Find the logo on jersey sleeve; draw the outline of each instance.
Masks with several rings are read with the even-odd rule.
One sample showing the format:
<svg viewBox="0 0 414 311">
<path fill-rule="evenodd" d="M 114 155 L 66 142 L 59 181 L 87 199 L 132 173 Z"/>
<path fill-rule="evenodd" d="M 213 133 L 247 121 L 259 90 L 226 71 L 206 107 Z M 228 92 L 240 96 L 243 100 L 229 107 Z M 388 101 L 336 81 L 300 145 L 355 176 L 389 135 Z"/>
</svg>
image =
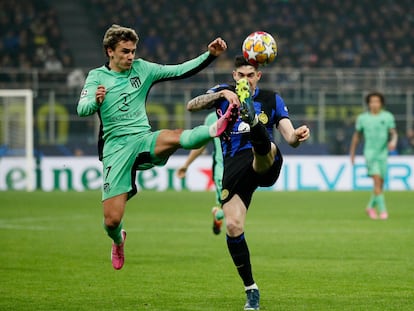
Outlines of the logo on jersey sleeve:
<svg viewBox="0 0 414 311">
<path fill-rule="evenodd" d="M 87 89 L 83 89 L 81 92 L 80 98 L 81 97 L 82 98 L 86 96 L 87 96 L 88 92 L 88 90 Z"/>
</svg>

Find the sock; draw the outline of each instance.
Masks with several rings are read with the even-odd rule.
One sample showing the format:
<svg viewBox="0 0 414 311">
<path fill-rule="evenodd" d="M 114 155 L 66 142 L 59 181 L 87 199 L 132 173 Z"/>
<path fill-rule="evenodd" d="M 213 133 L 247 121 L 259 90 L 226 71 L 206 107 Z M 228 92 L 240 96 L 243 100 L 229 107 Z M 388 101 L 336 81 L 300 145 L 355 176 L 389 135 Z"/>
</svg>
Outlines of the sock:
<svg viewBox="0 0 414 311">
<path fill-rule="evenodd" d="M 251 290 L 254 289 L 258 289 L 258 287 L 256 283 L 253 283 L 253 284 L 249 286 L 245 286 L 245 291 Z"/>
<path fill-rule="evenodd" d="M 376 199 L 377 201 L 377 196 L 373 194 L 372 194 L 370 199 L 368 203 L 368 208 L 375 208 L 375 207 L 377 204 Z"/>
<path fill-rule="evenodd" d="M 265 155 L 269 153 L 271 149 L 271 144 L 269 135 L 264 125 L 259 122 L 254 126 L 250 126 L 250 136 L 251 142 L 256 153 L 260 155 Z"/>
<path fill-rule="evenodd" d="M 205 125 L 201 125 L 199 126 L 194 128 L 190 130 L 184 130 L 181 134 L 180 138 L 180 142 L 181 146 L 185 149 L 197 149 L 203 146 L 209 142 L 213 136 L 211 136 L 209 128 L 209 126 Z"/>
<path fill-rule="evenodd" d="M 229 237 L 227 234 L 227 245 L 231 256 L 240 276 L 242 279 L 245 286 L 249 286 L 255 283 L 253 279 L 251 267 L 249 250 L 243 232 L 240 236 L 236 237 Z"/>
<path fill-rule="evenodd" d="M 378 210 L 380 213 L 388 211 L 386 210 L 386 206 L 384 196 L 385 195 L 381 194 L 379 195 L 378 195 L 376 200 L 377 204 Z"/>
<path fill-rule="evenodd" d="M 107 227 L 104 223 L 104 228 L 108 235 L 114 242 L 115 244 L 120 245 L 123 241 L 122 235 L 121 231 L 123 226 L 122 221 L 118 226 L 114 228 L 111 228 Z"/>
</svg>

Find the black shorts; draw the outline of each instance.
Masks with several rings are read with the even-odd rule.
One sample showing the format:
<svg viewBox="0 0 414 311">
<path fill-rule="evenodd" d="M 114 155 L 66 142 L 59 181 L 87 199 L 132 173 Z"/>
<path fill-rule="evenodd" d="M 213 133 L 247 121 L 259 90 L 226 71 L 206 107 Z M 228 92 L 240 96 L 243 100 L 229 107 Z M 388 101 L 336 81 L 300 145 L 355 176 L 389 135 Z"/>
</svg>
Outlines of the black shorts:
<svg viewBox="0 0 414 311">
<path fill-rule="evenodd" d="M 274 163 L 267 172 L 263 174 L 259 174 L 254 171 L 252 166 L 253 162 L 253 154 L 252 150 L 245 150 L 240 152 L 233 157 L 228 157 L 224 159 L 224 168 L 222 185 L 221 202 L 223 204 L 227 202 L 237 193 L 247 208 L 249 207 L 253 193 L 259 186 L 266 187 L 273 186 L 279 177 L 283 161 L 279 148 L 277 148 L 277 152 Z"/>
</svg>

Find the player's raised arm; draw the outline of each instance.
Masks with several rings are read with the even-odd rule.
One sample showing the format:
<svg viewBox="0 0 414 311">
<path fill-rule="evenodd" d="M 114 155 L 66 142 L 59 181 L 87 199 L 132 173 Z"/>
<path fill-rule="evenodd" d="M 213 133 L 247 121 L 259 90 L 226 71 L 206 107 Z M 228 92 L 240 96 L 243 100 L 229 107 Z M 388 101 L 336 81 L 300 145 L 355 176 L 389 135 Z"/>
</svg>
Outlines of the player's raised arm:
<svg viewBox="0 0 414 311">
<path fill-rule="evenodd" d="M 287 118 L 283 118 L 285 119 L 280 120 L 278 128 L 283 137 L 289 145 L 296 148 L 296 147 L 300 145 L 300 143 L 306 141 L 310 136 L 310 129 L 305 125 L 303 125 L 295 129 L 292 124 L 290 120 Z"/>
<path fill-rule="evenodd" d="M 192 111 L 198 111 L 203 109 L 207 109 L 211 108 L 214 104 L 216 100 L 225 98 L 229 103 L 229 105 L 234 105 L 239 108 L 240 102 L 238 96 L 234 92 L 225 89 L 218 92 L 204 94 L 196 97 L 190 100 L 187 104 L 187 110 Z"/>
<path fill-rule="evenodd" d="M 219 37 L 214 40 L 208 45 L 208 49 L 211 55 L 216 56 L 216 57 L 220 55 L 227 50 L 227 45 L 225 41 L 221 38 Z"/>
</svg>

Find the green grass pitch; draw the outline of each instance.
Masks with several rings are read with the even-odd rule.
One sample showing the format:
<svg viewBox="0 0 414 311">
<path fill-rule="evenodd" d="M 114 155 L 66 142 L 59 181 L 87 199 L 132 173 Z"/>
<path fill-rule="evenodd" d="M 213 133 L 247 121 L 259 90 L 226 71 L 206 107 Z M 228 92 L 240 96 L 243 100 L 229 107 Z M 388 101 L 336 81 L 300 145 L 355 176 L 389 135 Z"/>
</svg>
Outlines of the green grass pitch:
<svg viewBox="0 0 414 311">
<path fill-rule="evenodd" d="M 242 310 L 245 299 L 242 284 L 228 254 L 223 232 L 218 236 L 213 235 L 211 209 L 214 198 L 213 192 L 158 192 L 142 191 L 128 203 L 124 223 L 128 233 L 126 245 L 126 262 L 123 270 L 115 271 L 110 264 L 110 241 L 102 228 L 102 214 L 99 192 L 56 192 L 44 193 L 0 192 L 1 271 L 0 294 L 0 310 L 226 310 Z M 370 194 L 366 192 L 277 192 L 257 191 L 246 221 L 246 238 L 249 244 L 255 279 L 261 290 L 261 310 L 414 310 L 414 192 L 386 192 L 386 198 L 391 218 L 386 221 L 372 221 L 365 215 L 364 208 Z"/>
</svg>

